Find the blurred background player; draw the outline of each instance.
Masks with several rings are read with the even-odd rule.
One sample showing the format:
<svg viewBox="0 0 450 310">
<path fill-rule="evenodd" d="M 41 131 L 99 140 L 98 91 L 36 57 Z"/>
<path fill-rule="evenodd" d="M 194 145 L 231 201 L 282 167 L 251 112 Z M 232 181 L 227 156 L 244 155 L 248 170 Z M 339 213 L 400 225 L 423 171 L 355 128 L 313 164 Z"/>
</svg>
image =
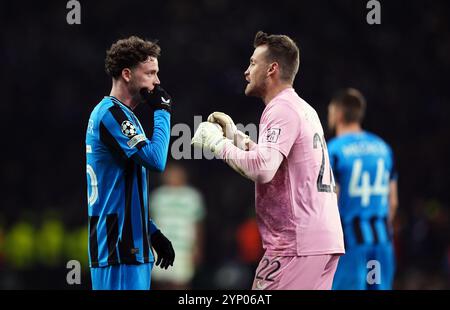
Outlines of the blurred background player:
<svg viewBox="0 0 450 310">
<path fill-rule="evenodd" d="M 265 253 L 257 269 L 252 289 L 331 289 L 333 278 L 340 255 L 344 253 L 344 243 L 332 173 L 321 123 L 316 111 L 295 92 L 293 83 L 299 67 L 299 50 L 295 42 L 286 35 L 269 35 L 261 31 L 256 34 L 254 41 L 254 52 L 250 59 L 250 64 L 245 73 L 247 83 L 245 95 L 261 98 L 266 106 L 261 117 L 258 144 L 251 141 L 248 136 L 238 131 L 231 117 L 223 113 L 215 112 L 208 117 L 208 121 L 200 124 L 192 140 L 194 145 L 208 149 L 238 172 L 256 183 L 256 215 Z"/>
<path fill-rule="evenodd" d="M 155 289 L 189 289 L 197 268 L 202 263 L 204 238 L 204 229 L 203 224 L 205 216 L 205 210 L 201 193 L 194 188 L 188 185 L 188 174 L 184 167 L 175 163 L 170 163 L 167 167 L 163 175 L 163 185 L 157 189 L 151 194 L 150 199 L 151 203 L 150 210 L 154 221 L 164 228 L 165 235 L 170 239 L 177 255 L 177 260 L 173 267 L 169 270 L 159 269 L 155 269 L 152 275 Z"/>
<path fill-rule="evenodd" d="M 112 77 L 112 87 L 110 95 L 104 97 L 91 113 L 86 134 L 86 149 L 89 223 L 89 261 L 93 289 L 150 289 L 151 273 L 154 261 L 151 245 L 158 254 L 156 265 L 166 268 L 173 263 L 175 255 L 171 243 L 160 231 L 150 218 L 148 210 L 147 177 L 147 169 L 163 172 L 166 164 L 170 134 L 171 97 L 160 87 L 158 59 L 161 49 L 156 43 L 133 36 L 114 43 L 107 52 L 105 63 L 106 72 Z M 143 101 L 151 105 L 154 111 L 154 129 L 152 138 L 147 138 L 139 121 L 132 110 Z"/>
<path fill-rule="evenodd" d="M 366 106 L 366 101 L 362 94 L 356 89 L 346 89 L 340 91 L 333 97 L 329 106 L 328 118 L 329 128 L 335 131 L 336 137 L 329 141 L 329 148 L 330 160 L 338 188 L 339 206 L 345 241 L 346 254 L 340 258 L 333 285 L 333 289 L 392 289 L 395 261 L 393 252 L 391 226 L 398 205 L 397 190 L 397 174 L 395 170 L 392 150 L 381 138 L 361 128 Z M 379 269 L 373 278 L 367 274 L 375 267 Z M 379 265 L 367 265 L 372 260 L 378 261 Z"/>
</svg>

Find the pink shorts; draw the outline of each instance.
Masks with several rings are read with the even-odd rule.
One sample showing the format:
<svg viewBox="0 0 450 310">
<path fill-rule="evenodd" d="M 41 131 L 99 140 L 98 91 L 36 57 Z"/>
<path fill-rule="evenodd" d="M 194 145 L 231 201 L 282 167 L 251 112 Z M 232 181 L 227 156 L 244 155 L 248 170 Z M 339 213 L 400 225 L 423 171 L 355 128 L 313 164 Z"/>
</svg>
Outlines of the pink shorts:
<svg viewBox="0 0 450 310">
<path fill-rule="evenodd" d="M 339 255 L 296 256 L 287 257 L 283 256 L 269 256 L 265 255 L 261 260 L 258 266 L 252 288 L 254 290 L 331 290 L 333 279 L 339 259 Z"/>
</svg>

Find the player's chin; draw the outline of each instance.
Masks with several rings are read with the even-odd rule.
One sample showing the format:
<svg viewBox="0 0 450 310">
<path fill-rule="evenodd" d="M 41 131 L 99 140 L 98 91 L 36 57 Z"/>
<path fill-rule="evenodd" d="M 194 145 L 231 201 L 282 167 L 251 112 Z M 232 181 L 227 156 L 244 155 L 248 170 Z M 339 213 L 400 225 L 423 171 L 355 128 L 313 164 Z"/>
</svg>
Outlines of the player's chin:
<svg viewBox="0 0 450 310">
<path fill-rule="evenodd" d="M 248 83 L 245 89 L 245 95 L 248 96 L 252 96 L 252 92 L 253 88 L 250 83 Z"/>
<path fill-rule="evenodd" d="M 143 87 L 149 90 L 150 92 L 154 90 L 155 86 L 153 85 L 144 85 Z"/>
<path fill-rule="evenodd" d="M 259 88 L 255 87 L 254 85 L 248 84 L 245 90 L 245 95 L 249 97 L 261 97 L 260 95 Z"/>
</svg>

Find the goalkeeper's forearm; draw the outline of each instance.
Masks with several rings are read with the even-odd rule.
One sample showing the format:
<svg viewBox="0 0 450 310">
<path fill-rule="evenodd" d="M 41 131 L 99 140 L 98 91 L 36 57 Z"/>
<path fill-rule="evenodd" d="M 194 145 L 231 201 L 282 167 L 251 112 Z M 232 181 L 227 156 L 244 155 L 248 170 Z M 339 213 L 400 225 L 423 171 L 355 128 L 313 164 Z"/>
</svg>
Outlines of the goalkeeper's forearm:
<svg viewBox="0 0 450 310">
<path fill-rule="evenodd" d="M 250 151 L 244 151 L 229 142 L 224 147 L 218 157 L 222 159 L 232 168 L 239 173 L 257 183 L 266 183 L 272 180 L 280 165 L 283 159 L 283 155 L 278 151 L 272 148 L 260 147 L 254 142 Z"/>
<path fill-rule="evenodd" d="M 256 146 L 257 144 L 250 139 L 250 137 L 241 131 L 240 130 L 236 130 L 236 131 L 233 138 L 233 144 L 240 149 L 244 151 L 246 151 L 253 150 Z"/>
</svg>

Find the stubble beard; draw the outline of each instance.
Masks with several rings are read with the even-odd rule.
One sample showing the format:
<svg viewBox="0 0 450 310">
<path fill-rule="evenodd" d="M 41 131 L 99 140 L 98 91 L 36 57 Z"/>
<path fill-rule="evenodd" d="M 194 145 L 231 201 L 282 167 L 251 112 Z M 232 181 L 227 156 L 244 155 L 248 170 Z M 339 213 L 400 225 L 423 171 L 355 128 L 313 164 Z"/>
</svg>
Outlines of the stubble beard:
<svg viewBox="0 0 450 310">
<path fill-rule="evenodd" d="M 129 88 L 129 92 L 133 102 L 137 105 L 143 102 L 143 99 L 140 93 L 140 88 L 133 82 L 135 81 L 130 81 Z"/>
<path fill-rule="evenodd" d="M 247 84 L 245 91 L 245 95 L 251 97 L 263 98 L 266 91 L 266 86 L 263 81 L 259 83 L 255 84 L 250 87 L 251 83 Z"/>
</svg>

